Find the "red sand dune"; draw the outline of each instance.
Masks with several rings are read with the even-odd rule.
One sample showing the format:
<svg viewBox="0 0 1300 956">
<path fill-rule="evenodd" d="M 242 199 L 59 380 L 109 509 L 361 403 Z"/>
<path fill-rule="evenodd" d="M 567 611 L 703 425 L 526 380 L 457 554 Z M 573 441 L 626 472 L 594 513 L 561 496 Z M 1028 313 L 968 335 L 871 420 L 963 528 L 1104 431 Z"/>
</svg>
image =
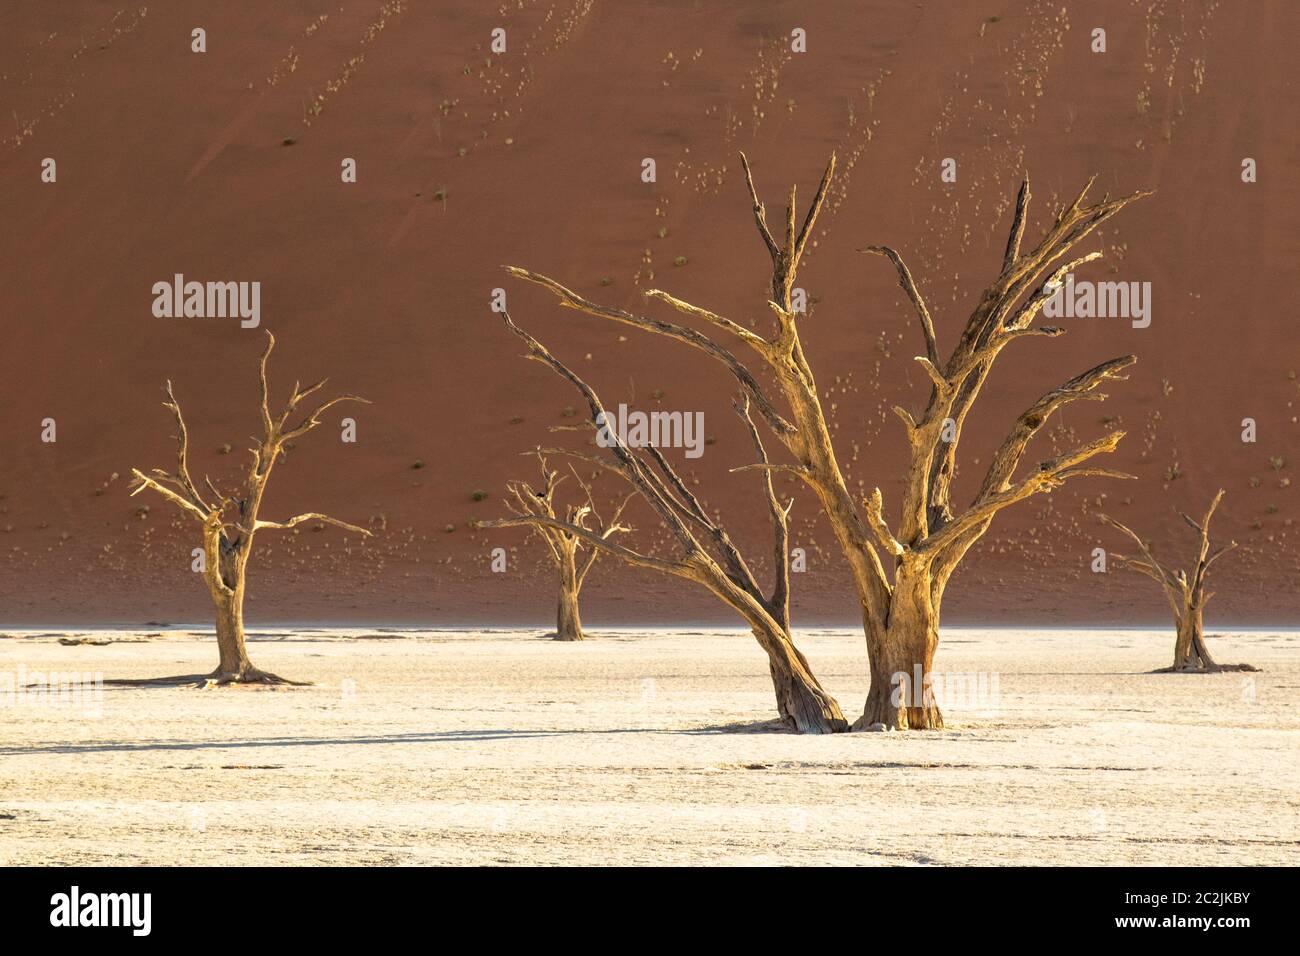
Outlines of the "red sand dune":
<svg viewBox="0 0 1300 956">
<path fill-rule="evenodd" d="M 931 301 L 944 354 L 998 264 L 1020 175 L 1033 180 L 1032 236 L 1093 172 L 1100 191 L 1158 190 L 1087 241 L 1108 255 L 1081 277 L 1152 282 L 1153 324 L 1138 330 L 1121 320 L 1064 320 L 1069 336 L 1025 343 L 1002 356 L 967 432 L 958 498 L 1019 412 L 1046 389 L 1113 355 L 1135 352 L 1141 361 L 1105 404 L 1072 404 L 1029 456 L 1101 434 L 1108 415 L 1129 432 L 1113 462 L 1140 481 L 1084 480 L 1003 513 L 951 585 L 946 621 L 1161 624 L 1163 599 L 1138 575 L 1089 573 L 1090 549 L 1121 544 L 1095 523 L 1099 504 L 1153 537 L 1162 556 L 1190 546 L 1173 507 L 1199 512 L 1220 485 L 1229 491 L 1215 527 L 1243 547 L 1216 567 L 1211 623 L 1300 623 L 1296 468 L 1300 461 L 1293 265 L 1300 256 L 1292 56 L 1300 12 L 1295 3 L 1033 2 L 510 3 L 335 2 L 106 4 L 28 2 L 0 11 L 1 211 L 0 622 L 204 620 L 209 599 L 188 564 L 195 528 L 157 497 L 127 497 L 129 469 L 171 465 L 175 453 L 161 386 L 170 377 L 190 422 L 194 471 L 222 479 L 245 467 L 247 439 L 258 427 L 254 367 L 264 334 L 229 319 L 155 319 L 151 284 L 173 277 L 262 282 L 262 324 L 277 334 L 273 388 L 322 377 L 375 403 L 358 411 L 359 443 L 340 444 L 335 416 L 298 446 L 272 482 L 268 518 L 314 509 L 386 529 L 365 545 L 337 529 L 262 540 L 252 571 L 248 619 L 545 623 L 553 611 L 550 575 L 525 535 L 471 531 L 470 519 L 500 515 L 505 480 L 533 476 L 529 447 L 577 437 L 549 432 L 577 397 L 543 367 L 528 362 L 487 305 L 493 287 L 506 287 L 513 316 L 585 375 L 608 402 L 704 411 L 713 445 L 686 468 L 741 541 L 765 556 L 765 518 L 752 475 L 728 473 L 752 454 L 728 403 L 732 383 L 719 366 L 674 344 L 561 309 L 542 291 L 508 279 L 501 264 L 525 264 L 609 304 L 646 311 L 643 256 L 659 286 L 736 318 L 765 322 L 766 254 L 754 230 L 736 156 L 744 148 L 772 211 L 793 181 L 808 198 L 832 150 L 842 170 L 800 280 L 817 301 L 803 328 L 849 475 L 897 506 L 905 440 L 888 407 L 924 403 L 919 334 L 887 263 L 854 251 L 873 242 L 899 247 Z M 703 593 L 609 563 L 596 568 L 584 594 L 587 623 L 730 618 Z M 793 544 L 807 548 L 811 569 L 796 578 L 796 622 L 854 620 L 854 600 L 830 535 L 805 491 L 796 495 Z M 491 546 L 517 547 L 509 575 L 488 570 Z M 662 540 L 648 511 L 636 512 L 640 543 Z M 791 27 L 807 29 L 808 53 L 788 53 Z M 507 28 L 508 53 L 489 55 L 490 30 Z M 341 158 L 357 159 L 359 182 L 340 183 Z M 658 183 L 640 182 L 641 158 L 657 158 Z M 938 181 L 943 157 L 958 159 L 957 183 Z M 1108 53 L 1089 51 L 1092 27 L 1107 29 Z M 1241 183 L 1242 157 L 1258 160 L 1259 182 Z M 207 29 L 208 53 L 189 51 L 193 27 Z M 1239 441 L 1245 416 L 1258 420 L 1258 443 Z M 57 184 L 39 181 L 43 158 L 57 159 Z M 39 441 L 45 417 L 57 420 L 57 443 Z"/>
</svg>

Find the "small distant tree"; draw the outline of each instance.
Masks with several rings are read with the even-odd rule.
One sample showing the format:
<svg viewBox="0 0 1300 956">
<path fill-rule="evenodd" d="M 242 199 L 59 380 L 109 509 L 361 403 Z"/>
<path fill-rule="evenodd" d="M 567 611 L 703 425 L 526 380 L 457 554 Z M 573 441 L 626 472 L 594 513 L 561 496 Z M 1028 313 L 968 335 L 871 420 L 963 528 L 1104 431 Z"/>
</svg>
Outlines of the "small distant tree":
<svg viewBox="0 0 1300 956">
<path fill-rule="evenodd" d="M 559 589 L 556 630 L 552 636 L 556 641 L 580 641 L 585 639 L 580 617 L 579 596 L 586 577 L 602 552 L 582 538 L 564 528 L 549 524 L 533 526 L 533 531 L 546 545 L 557 571 Z M 542 475 L 542 488 L 535 489 L 524 481 L 510 481 L 507 486 L 510 496 L 506 501 L 506 508 L 519 517 L 542 516 L 558 520 L 555 497 L 557 490 L 567 477 L 549 468 L 545 452 L 540 448 L 535 451 Z M 585 494 L 584 504 L 564 506 L 563 524 L 589 530 L 603 539 L 632 529 L 617 524 L 631 496 L 624 497 L 616 506 L 608 522 L 603 520 L 598 512 L 590 485 L 571 466 L 572 476 Z"/>
<path fill-rule="evenodd" d="M 781 721 L 790 729 L 805 733 L 825 734 L 849 729 L 838 703 L 822 687 L 791 637 L 789 608 L 788 517 L 793 499 L 783 505 L 775 494 L 766 452 L 749 412 L 748 398 L 741 397 L 734 408 L 747 425 L 756 451 L 773 532 L 774 583 L 770 591 L 764 590 L 720 520 L 712 516 L 657 447 L 627 447 L 612 429 L 607 432 L 609 458 L 583 452 L 546 449 L 607 468 L 627 481 L 635 493 L 646 501 L 672 536 L 675 554 L 665 558 L 616 543 L 596 531 L 538 510 L 517 517 L 476 522 L 476 527 L 497 528 L 523 526 L 560 531 L 633 565 L 698 583 L 741 616 L 767 655 Z M 585 397 L 593 425 L 605 420 L 605 409 L 595 391 L 505 313 L 501 315 L 508 328 L 528 345 L 528 358 L 543 363 L 573 386 Z"/>
<path fill-rule="evenodd" d="M 1165 672 L 1210 673 L 1228 671 L 1255 671 L 1256 667 L 1246 664 L 1225 665 L 1214 662 L 1205 644 L 1203 632 L 1203 611 L 1214 592 L 1205 592 L 1205 578 L 1209 568 L 1218 558 L 1237 547 L 1235 540 L 1211 551 L 1209 523 L 1225 492 L 1221 488 L 1216 495 L 1201 522 L 1197 522 L 1185 513 L 1178 512 L 1185 522 L 1199 534 L 1199 548 L 1195 565 L 1190 575 L 1184 570 L 1170 571 L 1157 560 L 1147 542 L 1129 528 L 1107 515 L 1101 515 L 1102 521 L 1120 531 L 1137 544 L 1143 556 L 1135 557 L 1111 553 L 1109 559 L 1113 565 L 1134 570 L 1151 578 L 1160 585 L 1173 612 L 1176 628 L 1176 638 L 1173 664 Z"/>
<path fill-rule="evenodd" d="M 370 537 L 370 531 L 317 512 L 300 514 L 280 523 L 259 518 L 262 501 L 274 467 L 290 444 L 318 426 L 322 412 L 342 402 L 370 402 L 350 394 L 327 400 L 290 425 L 290 420 L 302 402 L 325 386 L 325 379 L 303 388 L 297 383 L 279 416 L 271 415 L 266 365 L 276 341 L 269 331 L 259 367 L 263 436 L 250 451 L 253 460 L 241 488 L 231 495 L 218 490 L 209 477 L 203 478 L 208 498 L 198 489 L 190 474 L 188 462 L 188 430 L 170 381 L 166 382 L 167 407 L 173 414 L 177 430 L 178 456 L 174 473 L 155 468 L 149 476 L 134 468 L 132 496 L 151 488 L 201 524 L 204 561 L 203 576 L 215 606 L 219 665 L 206 679 L 220 685 L 246 683 L 278 684 L 295 683 L 252 666 L 247 653 L 243 613 L 248 563 L 257 531 L 284 530 L 315 520 Z"/>
</svg>

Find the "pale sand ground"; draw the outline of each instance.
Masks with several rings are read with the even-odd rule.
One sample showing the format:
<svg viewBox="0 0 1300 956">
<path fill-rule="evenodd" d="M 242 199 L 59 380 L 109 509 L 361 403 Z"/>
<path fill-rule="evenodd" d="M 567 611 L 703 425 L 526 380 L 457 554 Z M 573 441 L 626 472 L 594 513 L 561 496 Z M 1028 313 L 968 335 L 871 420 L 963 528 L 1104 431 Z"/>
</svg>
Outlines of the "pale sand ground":
<svg viewBox="0 0 1300 956">
<path fill-rule="evenodd" d="M 830 863 L 839 864 L 1297 864 L 1300 856 L 1300 633 L 1235 633 L 1210 641 L 1220 661 L 1249 660 L 1264 672 L 1207 676 L 1149 675 L 1171 655 L 1170 634 L 1128 631 L 1010 631 L 946 629 L 937 670 L 997 673 L 998 712 L 948 706 L 949 731 L 914 734 L 855 734 L 814 739 L 765 731 L 773 703 L 762 655 L 747 633 L 616 633 L 576 646 L 539 640 L 531 633 L 379 632 L 366 641 L 355 631 L 264 632 L 251 649 L 259 666 L 317 684 L 294 689 L 105 688 L 99 704 L 6 699 L 0 713 L 0 864 Z M 216 662 L 213 642 L 171 631 L 138 643 L 64 647 L 50 634 L 0 639 L 0 676 L 47 670 L 95 672 L 113 679 L 206 671 Z M 849 714 L 859 710 L 865 690 L 863 646 L 857 633 L 822 630 L 799 635 L 818 673 Z M 116 631 L 115 642 L 143 637 Z"/>
</svg>

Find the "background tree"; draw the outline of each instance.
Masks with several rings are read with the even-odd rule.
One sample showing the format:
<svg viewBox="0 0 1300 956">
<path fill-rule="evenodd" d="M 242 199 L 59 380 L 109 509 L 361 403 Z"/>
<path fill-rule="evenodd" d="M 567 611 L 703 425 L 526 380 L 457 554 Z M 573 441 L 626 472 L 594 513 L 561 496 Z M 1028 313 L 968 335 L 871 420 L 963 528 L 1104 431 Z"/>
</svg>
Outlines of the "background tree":
<svg viewBox="0 0 1300 956">
<path fill-rule="evenodd" d="M 568 530 L 552 525 L 533 526 L 533 531 L 545 543 L 558 574 L 559 589 L 556 630 L 552 637 L 559 641 L 580 641 L 585 639 L 580 617 L 579 596 L 586 577 L 602 552 Z M 542 475 L 542 486 L 539 491 L 523 481 L 511 481 L 506 485 L 511 498 L 506 498 L 506 507 L 517 516 L 537 515 L 557 519 L 555 493 L 566 477 L 549 468 L 546 454 L 540 448 L 535 451 Z M 602 519 L 596 507 L 591 487 L 571 468 L 573 477 L 585 494 L 584 504 L 565 506 L 563 523 L 592 531 L 603 539 L 630 529 L 617 523 L 631 497 L 626 497 L 617 504 L 608 523 Z"/>
<path fill-rule="evenodd" d="M 775 329 L 766 336 L 719 314 L 655 289 L 645 293 L 679 312 L 740 339 L 761 358 L 778 385 L 788 411 L 780 412 L 749 369 L 728 348 L 696 329 L 594 303 L 546 276 L 511 266 L 509 273 L 552 290 L 563 306 L 663 335 L 698 349 L 727 366 L 794 462 L 759 466 L 794 474 L 815 492 L 846 558 L 859 595 L 871 671 L 871 684 L 864 710 L 854 728 L 941 728 L 940 708 L 911 680 L 914 674 L 930 675 L 937 643 L 941 602 L 949 578 L 970 547 L 986 532 L 996 512 L 1032 495 L 1053 490 L 1072 476 L 1132 477 L 1083 464 L 1096 455 L 1112 451 L 1124 435 L 1119 430 L 1041 463 L 1020 479 L 1013 477 L 1029 442 L 1057 408 L 1076 400 L 1105 398 L 1093 389 L 1137 360 L 1129 355 L 1102 363 L 1044 395 L 1021 415 L 995 455 L 974 499 L 964 510 L 952 508 L 951 483 L 964 422 L 996 358 L 1012 342 L 1034 336 L 1058 336 L 1063 328 L 1033 328 L 1035 318 L 1067 273 L 1102 256 L 1100 251 L 1063 261 L 1066 254 L 1094 229 L 1143 193 L 1085 204 L 1092 179 L 1029 252 L 1021 252 L 1030 195 L 1027 179 L 1020 188 L 1000 272 L 969 316 L 946 363 L 940 360 L 934 322 L 912 275 L 897 252 L 883 245 L 862 250 L 888 258 L 919 320 L 926 351 L 916 358 L 931 381 L 930 399 L 919 417 L 896 405 L 911 451 L 899 517 L 891 530 L 879 487 L 859 503 L 848 487 L 838 463 L 812 369 L 802 346 L 792 295 L 797 269 L 835 173 L 833 154 L 801 226 L 796 222 L 796 189 L 791 187 L 781 242 L 771 232 L 746 159 L 740 155 L 757 228 L 772 261 L 769 307 L 775 315 Z M 888 571 L 877 548 L 883 548 L 894 566 Z"/>
<path fill-rule="evenodd" d="M 607 430 L 610 458 L 559 449 L 546 449 L 604 467 L 621 476 L 648 503 L 671 534 L 679 552 L 676 558 L 664 558 L 627 548 L 590 529 L 543 513 L 528 513 L 512 518 L 476 522 L 477 527 L 490 528 L 525 526 L 557 529 L 630 564 L 679 577 L 702 585 L 742 617 L 767 655 L 781 720 L 787 727 L 805 733 L 833 733 L 849 728 L 837 702 L 822 687 L 791 637 L 789 612 L 788 517 L 793 500 L 782 506 L 774 491 L 770 470 L 764 468 L 762 476 L 773 532 L 774 585 L 766 594 L 735 544 L 719 521 L 711 516 L 660 451 L 653 446 L 635 449 L 625 446 L 613 429 Z M 606 412 L 594 390 L 503 312 L 506 326 L 528 345 L 528 358 L 541 362 L 572 384 L 587 401 L 594 427 Z M 748 399 L 740 398 L 735 410 L 747 424 L 760 462 L 767 463 L 765 448 L 749 414 Z"/>
<path fill-rule="evenodd" d="M 1203 610 L 1214 593 L 1204 591 L 1206 573 L 1215 560 L 1238 546 L 1233 540 L 1211 552 L 1209 523 L 1225 492 L 1221 488 L 1210 505 L 1203 520 L 1199 523 L 1183 512 L 1177 512 L 1199 535 L 1199 551 L 1191 576 L 1184 569 L 1173 573 L 1157 561 L 1149 545 L 1129 528 L 1107 515 L 1100 515 L 1103 522 L 1119 530 L 1137 544 L 1142 553 L 1140 558 L 1111 553 L 1110 558 L 1112 564 L 1139 572 L 1153 579 L 1160 585 L 1173 612 L 1176 626 L 1176 638 L 1173 665 L 1163 671 L 1209 673 L 1227 671 L 1253 671 L 1258 669 L 1248 664 L 1227 665 L 1215 664 L 1205 644 L 1203 633 Z"/>
<path fill-rule="evenodd" d="M 201 524 L 204 561 L 203 577 L 215 605 L 219 666 L 206 678 L 219 684 L 242 683 L 294 683 L 252 666 L 247 653 L 243 614 L 247 568 L 256 533 L 261 530 L 288 530 L 308 521 L 322 521 L 370 537 L 369 531 L 317 512 L 300 514 L 280 523 L 259 518 L 263 497 L 273 469 L 289 444 L 320 425 L 319 416 L 327 409 L 344 401 L 370 403 L 354 395 L 345 395 L 323 402 L 290 426 L 289 420 L 302 402 L 325 386 L 327 379 L 302 388 L 298 382 L 279 416 L 271 416 L 266 364 L 276 342 L 268 330 L 267 344 L 259 365 L 263 437 L 251 451 L 252 461 L 242 488 L 235 494 L 223 494 L 205 475 L 204 483 L 210 498 L 205 499 L 190 476 L 188 464 L 188 431 L 170 381 L 166 385 L 168 400 L 163 405 L 173 413 L 177 429 L 178 454 L 176 472 L 154 469 L 150 476 L 135 468 L 132 497 L 147 488 L 159 493 Z"/>
</svg>

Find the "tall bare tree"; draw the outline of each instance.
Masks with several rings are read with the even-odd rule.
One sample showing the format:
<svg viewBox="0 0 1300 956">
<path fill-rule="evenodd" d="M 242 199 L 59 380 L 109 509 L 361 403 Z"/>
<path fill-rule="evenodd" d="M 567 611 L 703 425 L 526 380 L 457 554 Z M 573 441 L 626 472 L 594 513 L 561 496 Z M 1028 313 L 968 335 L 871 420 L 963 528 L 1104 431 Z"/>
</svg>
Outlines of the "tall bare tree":
<svg viewBox="0 0 1300 956">
<path fill-rule="evenodd" d="M 607 433 L 610 458 L 562 449 L 546 449 L 607 468 L 626 479 L 636 494 L 644 498 L 673 537 L 678 556 L 666 558 L 634 550 L 574 522 L 535 512 L 508 518 L 477 522 L 478 527 L 493 528 L 524 526 L 555 529 L 631 564 L 688 580 L 702 585 L 742 617 L 767 655 L 781 720 L 790 728 L 805 733 L 833 733 L 849 727 L 836 701 L 823 689 L 791 637 L 789 612 L 788 517 L 793 500 L 782 505 L 774 491 L 770 468 L 761 471 L 773 532 L 774 585 L 765 593 L 733 540 L 717 518 L 713 518 L 657 447 L 629 448 L 611 428 Z M 595 391 L 504 312 L 506 326 L 528 345 L 528 358 L 543 363 L 575 387 L 587 401 L 593 426 L 605 420 L 605 409 Z M 760 435 L 750 416 L 748 398 L 741 397 L 735 409 L 747 425 L 761 464 L 768 461 Z"/>
<path fill-rule="evenodd" d="M 563 528 L 548 524 L 533 527 L 534 532 L 545 543 L 558 574 L 559 589 L 556 630 L 552 637 L 558 641 L 580 641 L 585 639 L 580 617 L 579 596 L 586 577 L 603 551 Z M 536 452 L 542 476 L 541 489 L 535 489 L 526 482 L 518 480 L 507 483 L 510 498 L 506 499 L 506 508 L 519 517 L 540 516 L 558 519 L 555 497 L 557 490 L 567 477 L 550 468 L 545 452 L 539 448 Z M 632 496 L 624 497 L 616 506 L 609 520 L 605 521 L 599 514 L 590 485 L 571 466 L 572 476 L 584 493 L 585 499 L 582 504 L 571 504 L 564 507 L 563 523 L 592 531 L 605 540 L 618 533 L 632 530 L 617 523 Z"/>
<path fill-rule="evenodd" d="M 1102 521 L 1120 531 L 1136 543 L 1141 552 L 1141 558 L 1112 553 L 1109 558 L 1112 564 L 1139 572 L 1156 581 L 1161 587 L 1174 615 L 1176 627 L 1176 638 L 1173 664 L 1165 671 L 1209 673 L 1227 671 L 1255 671 L 1254 667 L 1247 664 L 1228 665 L 1216 664 L 1208 652 L 1203 635 L 1203 611 L 1214 592 L 1205 592 L 1205 577 L 1210 566 L 1220 557 L 1238 546 L 1234 540 L 1211 551 L 1209 523 L 1225 492 L 1221 488 L 1211 503 L 1203 520 L 1199 523 L 1183 512 L 1178 512 L 1185 522 L 1199 534 L 1199 548 L 1195 565 L 1190 575 L 1184 570 L 1170 571 L 1156 559 L 1148 543 L 1133 531 L 1108 515 L 1101 515 Z"/>
<path fill-rule="evenodd" d="M 880 245 L 862 250 L 890 260 L 919 321 L 926 352 L 916 358 L 931 381 L 929 401 L 919 417 L 896 405 L 911 451 L 899 516 L 891 529 L 879 488 L 859 503 L 848 487 L 838 462 L 812 369 L 801 341 L 792 296 L 797 270 L 834 176 L 833 154 L 801 226 L 796 219 L 796 189 L 790 188 L 781 242 L 772 234 L 746 158 L 740 155 L 756 225 L 772 264 L 769 306 L 775 316 L 775 329 L 767 336 L 711 310 L 684 301 L 661 289 L 646 294 L 691 318 L 736 337 L 757 354 L 776 381 L 787 410 L 780 411 L 752 373 L 731 350 L 697 329 L 597 304 L 544 275 L 512 266 L 509 273 L 552 290 L 563 306 L 669 337 L 706 353 L 726 366 L 794 461 L 761 466 L 794 474 L 815 492 L 845 556 L 857 588 L 870 662 L 871 684 L 864 710 L 854 727 L 941 728 L 942 713 L 926 691 L 937 645 L 941 603 L 948 580 L 960 561 L 1001 509 L 1080 476 L 1133 477 L 1084 463 L 1114 449 L 1124 435 L 1119 430 L 1040 463 L 1018 480 L 1014 474 L 1029 442 L 1057 408 L 1075 400 L 1105 398 L 1094 390 L 1137 360 L 1131 355 L 1105 361 L 1044 395 L 1020 416 L 996 454 L 972 502 L 964 508 L 953 509 L 951 487 L 963 425 L 996 359 L 1010 343 L 1030 337 L 1055 337 L 1065 330 L 1032 324 L 1065 275 L 1102 255 L 1099 251 L 1066 260 L 1066 254 L 1094 229 L 1144 193 L 1085 203 L 1092 179 L 1029 251 L 1021 251 L 1030 197 L 1028 180 L 1020 186 L 1010 233 L 997 278 L 985 289 L 946 362 L 940 358 L 934 322 L 920 290 L 898 252 Z M 888 571 L 879 549 L 893 561 Z"/>
<path fill-rule="evenodd" d="M 269 331 L 259 366 L 263 436 L 250 451 L 253 460 L 242 486 L 233 494 L 222 493 L 206 475 L 203 482 L 209 497 L 205 498 L 191 477 L 188 462 L 188 430 L 170 381 L 165 385 L 168 401 L 163 404 L 174 415 L 178 449 L 176 471 L 170 472 L 155 468 L 149 476 L 135 468 L 132 496 L 151 488 L 201 524 L 204 561 L 203 577 L 215 605 L 219 666 L 206 679 L 219 684 L 244 683 L 292 683 L 253 666 L 247 653 L 243 613 L 248 563 L 257 531 L 265 530 L 287 530 L 309 521 L 323 522 L 370 537 L 370 531 L 317 512 L 300 514 L 281 522 L 260 519 L 259 512 L 274 466 L 282 458 L 289 444 L 320 425 L 320 414 L 341 402 L 370 402 L 353 395 L 344 395 L 322 402 L 291 425 L 290 420 L 302 402 L 325 386 L 325 379 L 303 388 L 297 382 L 281 413 L 276 416 L 271 415 L 266 365 L 276 341 Z"/>
</svg>

